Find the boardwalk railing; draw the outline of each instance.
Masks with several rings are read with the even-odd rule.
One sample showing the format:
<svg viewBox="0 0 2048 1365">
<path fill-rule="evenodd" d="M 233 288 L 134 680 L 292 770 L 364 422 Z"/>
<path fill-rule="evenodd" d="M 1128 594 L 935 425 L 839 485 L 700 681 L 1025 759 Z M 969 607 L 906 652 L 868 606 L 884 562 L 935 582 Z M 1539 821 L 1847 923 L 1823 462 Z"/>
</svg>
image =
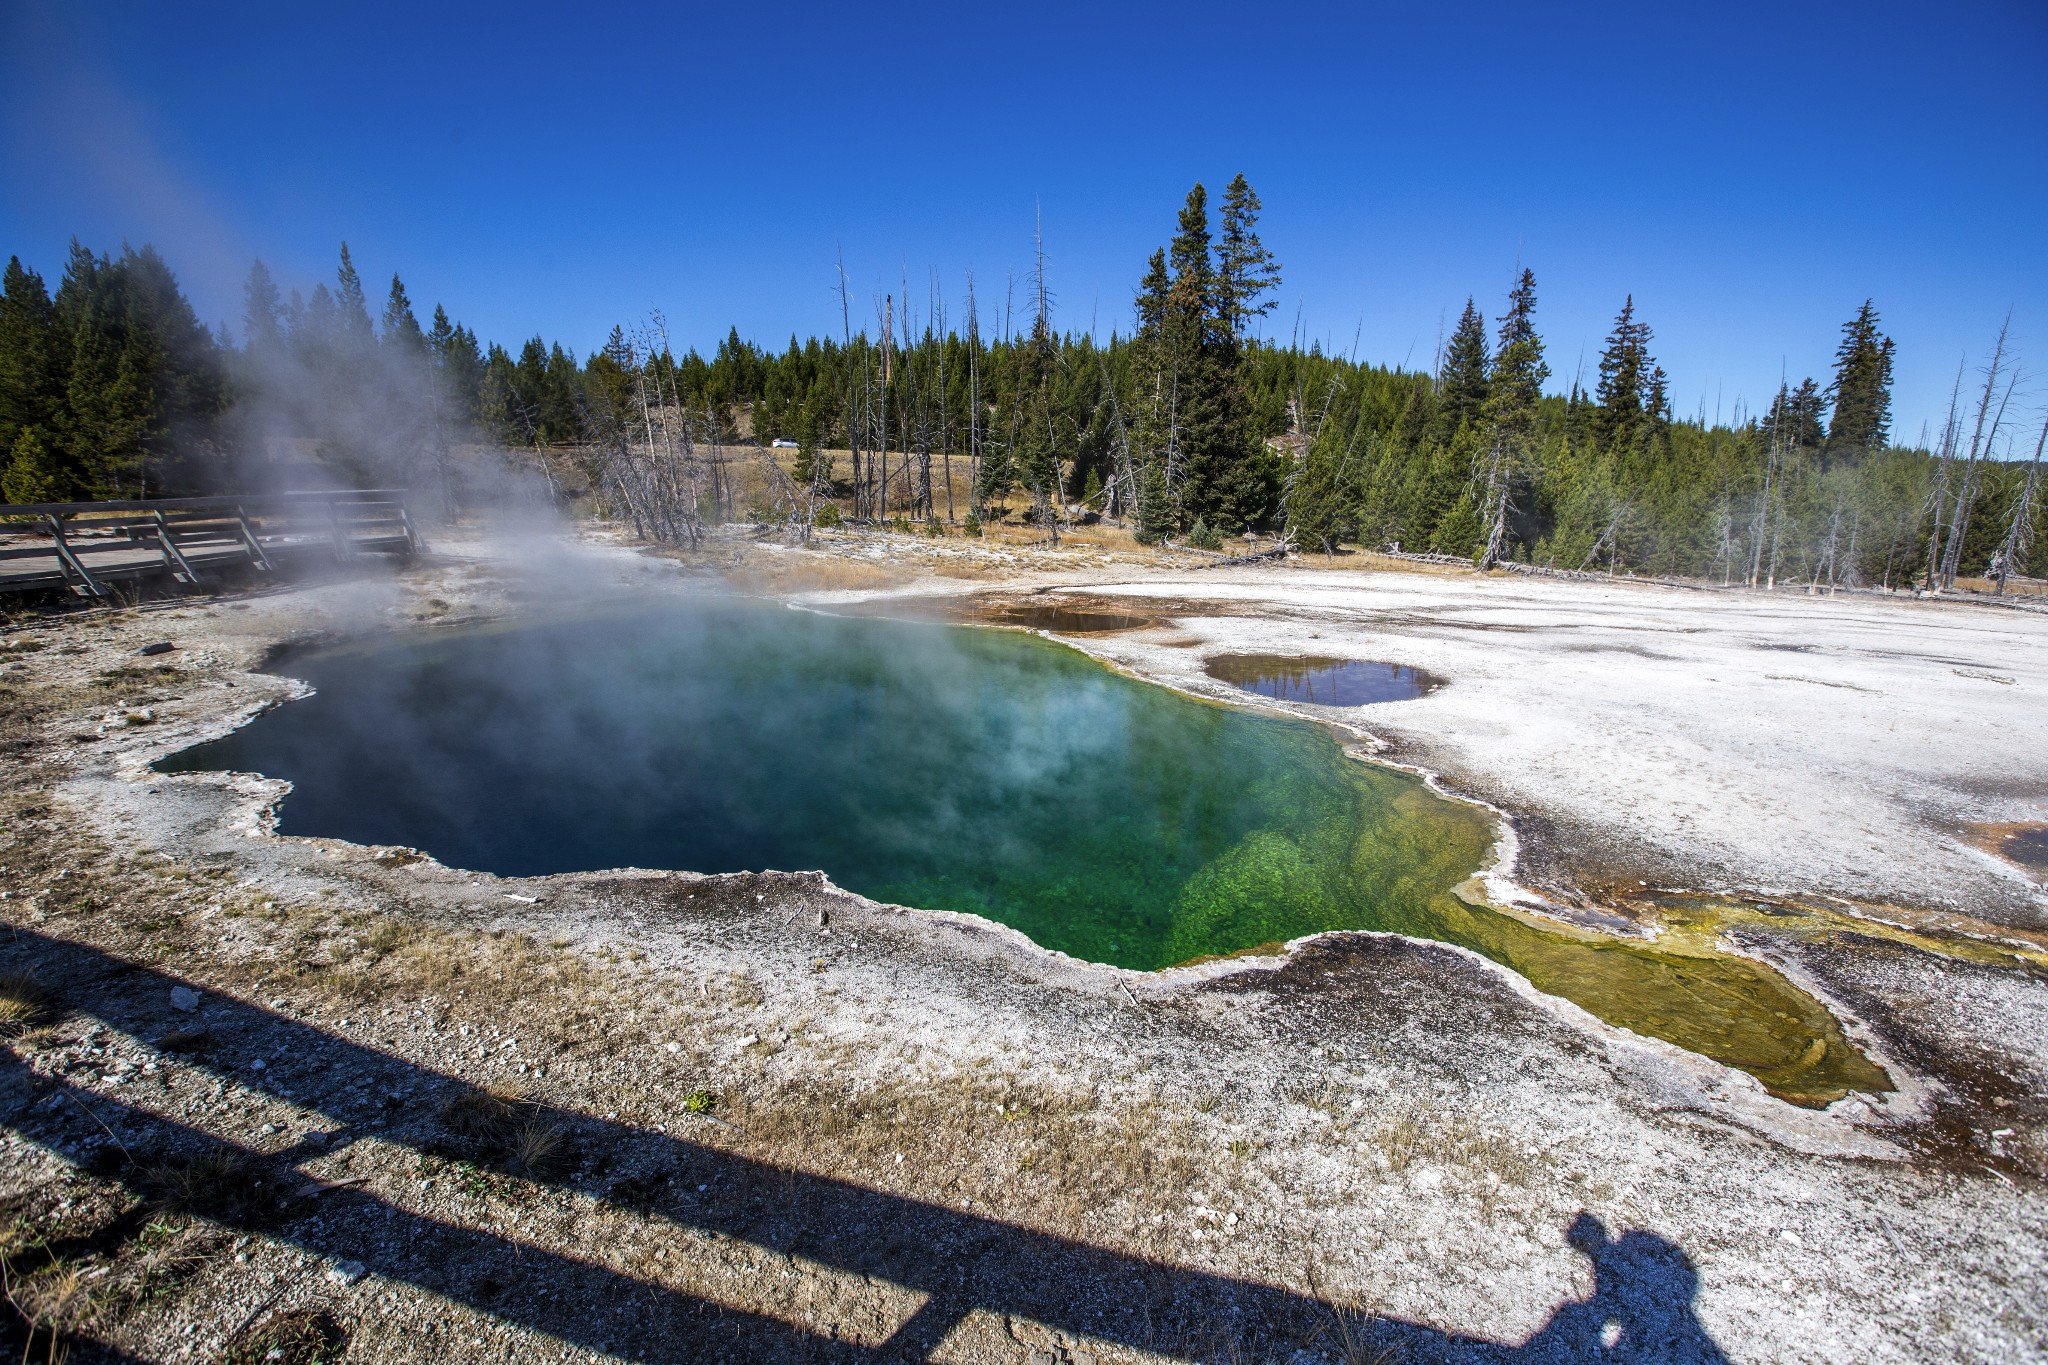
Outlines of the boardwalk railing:
<svg viewBox="0 0 2048 1365">
<path fill-rule="evenodd" d="M 104 596 L 111 581 L 166 575 L 179 584 L 199 586 L 206 571 L 235 567 L 270 573 L 280 559 L 311 554 L 346 561 L 367 554 L 413 555 L 422 547 L 401 489 L 295 492 L 255 495 L 40 504 L 0 504 L 0 592 L 64 589 L 89 597 Z"/>
</svg>

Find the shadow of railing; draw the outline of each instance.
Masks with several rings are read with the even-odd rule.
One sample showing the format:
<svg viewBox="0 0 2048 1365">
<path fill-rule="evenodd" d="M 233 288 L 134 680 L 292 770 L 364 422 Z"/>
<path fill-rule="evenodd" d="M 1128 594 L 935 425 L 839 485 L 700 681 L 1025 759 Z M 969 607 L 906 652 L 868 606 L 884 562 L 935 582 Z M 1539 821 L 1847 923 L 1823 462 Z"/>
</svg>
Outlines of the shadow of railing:
<svg viewBox="0 0 2048 1365">
<path fill-rule="evenodd" d="M 536 1115 L 567 1132 L 586 1161 L 530 1180 L 604 1199 L 612 1196 L 586 1166 L 665 1174 L 636 1184 L 630 1206 L 680 1228 L 708 1232 L 923 1295 L 923 1303 L 879 1346 L 860 1346 L 776 1317 L 696 1296 L 517 1236 L 449 1223 L 358 1187 L 329 1187 L 299 1203 L 199 1192 L 195 1211 L 219 1223 L 349 1262 L 573 1345 L 631 1360 L 718 1359 L 894 1360 L 923 1358 L 970 1312 L 1026 1319 L 1066 1335 L 1170 1355 L 1195 1355 L 1226 1342 L 1252 1357 L 1320 1338 L 1396 1349 L 1404 1358 L 1503 1361 L 1723 1361 L 1693 1312 L 1698 1277 L 1680 1247 L 1647 1231 L 1611 1238 L 1597 1219 L 1581 1213 L 1570 1239 L 1595 1265 L 1594 1295 L 1562 1304 L 1534 1338 L 1510 1345 L 1386 1317 L 1351 1315 L 1315 1295 L 1128 1254 L 940 1205 L 737 1155 L 671 1135 L 541 1105 Z M 269 1154 L 30 1067 L 10 1050 L 0 1062 L 0 1123 L 67 1160 L 90 1164 L 112 1136 L 122 1159 L 102 1165 L 138 1196 L 147 1196 L 149 1163 L 211 1152 L 237 1160 L 271 1192 L 309 1185 L 299 1165 L 364 1137 L 438 1156 L 448 1136 L 433 1116 L 477 1089 L 467 1082 L 86 945 L 18 928 L 0 946 L 0 964 L 30 971 L 66 1008 L 149 1045 L 192 1020 L 169 1006 L 174 986 L 201 991 L 200 1014 L 213 1045 L 176 1063 L 319 1113 L 342 1131 Z M 268 1059 L 262 1070 L 233 1063 L 232 1057 Z"/>
</svg>

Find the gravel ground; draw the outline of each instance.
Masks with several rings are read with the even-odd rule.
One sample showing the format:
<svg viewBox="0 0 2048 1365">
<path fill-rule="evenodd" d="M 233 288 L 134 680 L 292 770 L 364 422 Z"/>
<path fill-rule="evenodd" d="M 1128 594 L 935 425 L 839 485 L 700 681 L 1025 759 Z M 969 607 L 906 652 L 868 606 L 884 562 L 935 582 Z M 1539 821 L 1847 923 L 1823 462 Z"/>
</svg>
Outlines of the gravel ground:
<svg viewBox="0 0 2048 1365">
<path fill-rule="evenodd" d="M 845 538 L 816 556 L 754 548 L 681 564 L 598 546 L 517 575 L 485 545 L 455 542 L 401 574 L 13 623 L 0 670 L 0 972 L 0 1193 L 11 1346 L 38 1351 L 54 1326 L 82 1359 L 353 1359 L 1529 1360 L 2007 1360 L 2043 1356 L 2048 981 L 2024 958 L 2041 892 L 1964 840 L 1962 824 L 2037 818 L 2044 623 L 1984 609 L 1770 600 L 1440 575 L 1181 568 L 1008 550 L 993 569 L 952 546 Z M 255 671 L 279 643 L 392 627 L 435 629 L 597 592 L 705 590 L 705 561 L 748 583 L 829 603 L 886 586 L 849 569 L 885 557 L 896 597 L 1039 589 L 1154 598 L 1162 626 L 1075 642 L 1169 685 L 1213 691 L 1199 660 L 1222 647 L 1399 659 L 1449 678 L 1443 692 L 1371 716 L 1393 755 L 1511 817 L 1498 886 L 1570 903 L 1625 878 L 1842 896 L 1899 921 L 1977 932 L 1953 954 L 1880 932 L 1738 937 L 1829 1000 L 1902 1084 L 1898 1095 L 1798 1110 L 1694 1055 L 1605 1026 L 1469 952 L 1374 934 L 1323 935 L 1286 955 L 1145 975 L 1066 960 L 985 921 L 874 905 L 807 873 L 709 878 L 637 871 L 518 880 L 472 875 L 405 851 L 274 836 L 276 785 L 253 777 L 152 775 L 147 763 L 295 694 L 292 681 Z"/>
</svg>

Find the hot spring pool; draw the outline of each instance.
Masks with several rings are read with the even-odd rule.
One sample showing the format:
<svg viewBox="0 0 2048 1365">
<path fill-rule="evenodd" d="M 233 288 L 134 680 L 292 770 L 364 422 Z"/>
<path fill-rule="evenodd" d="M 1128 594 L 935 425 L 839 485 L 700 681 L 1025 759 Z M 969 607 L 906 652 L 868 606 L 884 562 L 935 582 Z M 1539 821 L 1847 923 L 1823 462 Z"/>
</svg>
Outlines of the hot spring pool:
<svg viewBox="0 0 2048 1365">
<path fill-rule="evenodd" d="M 248 770 L 292 782 L 279 814 L 281 832 L 422 848 L 447 864 L 511 876 L 635 866 L 708 872 L 823 869 L 837 884 L 880 901 L 983 915 L 1078 958 L 1147 970 L 1273 945 L 1326 929 L 1386 930 L 1471 947 L 1606 1018 L 1750 1070 L 1789 1098 L 1816 1099 L 1885 1085 L 1818 1004 L 1762 964 L 1553 929 L 1461 899 L 1454 891 L 1485 861 L 1494 833 L 1489 813 L 1439 796 L 1414 777 L 1350 759 L 1330 732 L 1299 720 L 1203 702 L 1114 673 L 1068 647 L 1021 632 L 818 614 L 745 601 L 664 602 L 596 616 L 400 639 L 303 654 L 285 666 L 317 691 L 161 764 L 166 771 Z"/>
</svg>

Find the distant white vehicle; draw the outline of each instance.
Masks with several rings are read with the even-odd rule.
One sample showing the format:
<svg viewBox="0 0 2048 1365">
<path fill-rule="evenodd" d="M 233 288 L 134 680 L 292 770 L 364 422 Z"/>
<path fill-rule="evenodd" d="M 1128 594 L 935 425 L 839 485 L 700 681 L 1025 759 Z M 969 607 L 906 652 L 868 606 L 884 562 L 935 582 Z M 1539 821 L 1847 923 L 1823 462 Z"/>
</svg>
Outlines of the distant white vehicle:
<svg viewBox="0 0 2048 1365">
<path fill-rule="evenodd" d="M 771 442 L 771 448 L 778 449 L 797 449 L 799 444 L 795 440 L 787 438 L 774 438 Z"/>
</svg>

